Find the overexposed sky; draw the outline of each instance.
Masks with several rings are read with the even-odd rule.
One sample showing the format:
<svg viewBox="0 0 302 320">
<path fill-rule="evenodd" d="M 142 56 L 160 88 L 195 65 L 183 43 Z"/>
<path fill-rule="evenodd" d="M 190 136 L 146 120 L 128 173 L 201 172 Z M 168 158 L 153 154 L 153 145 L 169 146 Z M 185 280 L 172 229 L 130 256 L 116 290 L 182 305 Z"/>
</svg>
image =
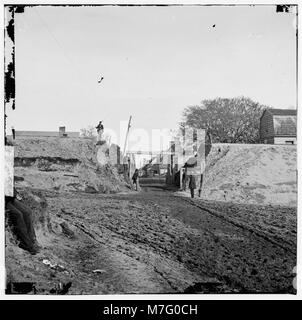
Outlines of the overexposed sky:
<svg viewBox="0 0 302 320">
<path fill-rule="evenodd" d="M 182 111 L 187 105 L 198 104 L 204 98 L 247 96 L 258 102 L 277 108 L 287 108 L 296 106 L 296 59 L 295 14 L 276 13 L 275 6 L 245 6 L 129 7 L 108 6 L 104 7 L 61 7 L 42 6 L 25 9 L 25 14 L 16 14 L 15 20 L 16 32 L 16 111 L 9 112 L 8 125 L 14 124 L 16 130 L 57 130 L 62 124 L 70 131 L 77 131 L 89 125 L 95 125 L 103 119 L 105 127 L 111 128 L 119 134 L 121 121 L 128 121 L 129 115 L 133 117 L 132 130 L 143 128 L 150 134 L 152 129 L 176 128 L 181 118 Z M 105 77 L 100 85 L 97 81 L 101 76 Z"/>
</svg>

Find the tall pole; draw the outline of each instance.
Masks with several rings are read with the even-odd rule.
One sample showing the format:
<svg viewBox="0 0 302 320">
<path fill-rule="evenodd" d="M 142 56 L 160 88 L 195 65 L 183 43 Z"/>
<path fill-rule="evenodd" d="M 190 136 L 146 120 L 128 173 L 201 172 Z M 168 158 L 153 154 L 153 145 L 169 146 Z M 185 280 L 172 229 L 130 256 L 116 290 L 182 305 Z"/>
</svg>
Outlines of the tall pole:
<svg viewBox="0 0 302 320">
<path fill-rule="evenodd" d="M 127 131 L 125 141 L 123 153 L 123 158 L 125 155 L 126 149 L 128 137 L 129 132 L 131 125 L 131 121 L 132 117 L 131 114 L 129 119 Z"/>
</svg>

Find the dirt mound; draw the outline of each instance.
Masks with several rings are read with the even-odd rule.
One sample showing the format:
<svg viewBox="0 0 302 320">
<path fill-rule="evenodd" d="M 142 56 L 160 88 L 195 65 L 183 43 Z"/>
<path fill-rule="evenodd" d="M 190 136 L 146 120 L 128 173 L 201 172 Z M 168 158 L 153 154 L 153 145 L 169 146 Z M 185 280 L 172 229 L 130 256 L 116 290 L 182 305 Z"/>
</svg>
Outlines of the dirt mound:
<svg viewBox="0 0 302 320">
<path fill-rule="evenodd" d="M 114 160 L 119 156 L 109 151 L 119 152 L 118 146 L 98 145 L 91 139 L 25 138 L 15 140 L 15 186 L 21 199 L 20 202 L 26 207 L 34 232 L 34 239 L 39 251 L 32 252 L 22 244 L 22 240 L 16 231 L 15 224 L 9 223 L 11 219 L 6 219 L 6 259 L 7 293 L 20 293 L 30 290 L 32 292 L 66 294 L 69 290 L 74 277 L 72 267 L 65 259 L 65 247 L 77 240 L 80 244 L 79 233 L 62 215 L 67 216 L 72 213 L 63 209 L 58 201 L 58 196 L 63 194 L 67 197 L 72 193 L 77 192 L 85 196 L 91 193 L 116 193 L 120 191 L 129 190 L 130 186 L 126 181 L 123 173 Z M 49 199 L 45 200 L 49 194 L 56 206 L 54 213 L 49 206 Z M 59 242 L 61 245 L 63 254 L 59 258 L 57 252 Z M 11 217 L 11 212 L 6 215 Z"/>
<path fill-rule="evenodd" d="M 260 204 L 270 204 L 290 206 L 296 206 L 297 202 L 297 176 L 296 169 L 297 163 L 296 146 L 280 145 L 255 145 L 233 144 L 214 144 L 210 153 L 207 159 L 203 189 L 201 195 L 203 199 L 226 201 L 241 203 Z"/>
<path fill-rule="evenodd" d="M 15 140 L 15 170 L 16 182 L 18 186 L 42 189 L 52 189 L 60 191 L 79 191 L 109 193 L 114 193 L 128 189 L 129 187 L 123 176 L 119 174 L 117 166 L 114 160 L 114 155 L 109 154 L 109 145 L 97 146 L 94 140 L 90 139 L 30 138 L 24 138 Z M 114 150 L 118 152 L 119 147 L 113 146 L 110 150 Z"/>
<path fill-rule="evenodd" d="M 33 253 L 22 245 L 18 238 L 18 235 L 8 221 L 10 212 L 6 215 L 5 240 L 5 245 L 7 294 L 19 293 L 25 293 L 34 294 L 38 292 L 47 293 L 66 294 L 69 289 L 63 290 L 65 285 L 70 284 L 71 275 L 62 264 L 63 260 L 58 258 L 56 254 L 56 250 L 51 247 L 59 243 L 63 246 L 64 240 L 74 241 L 77 236 L 73 227 L 61 217 L 60 212 L 55 214 L 49 210 L 48 202 L 45 197 L 45 191 L 39 190 L 30 190 L 27 188 L 18 188 L 18 195 L 19 201 L 26 209 L 30 214 L 31 225 L 34 229 L 35 246 L 39 249 Z M 56 193 L 52 192 L 52 196 L 57 197 Z M 66 215 L 70 213 L 65 212 Z"/>
</svg>

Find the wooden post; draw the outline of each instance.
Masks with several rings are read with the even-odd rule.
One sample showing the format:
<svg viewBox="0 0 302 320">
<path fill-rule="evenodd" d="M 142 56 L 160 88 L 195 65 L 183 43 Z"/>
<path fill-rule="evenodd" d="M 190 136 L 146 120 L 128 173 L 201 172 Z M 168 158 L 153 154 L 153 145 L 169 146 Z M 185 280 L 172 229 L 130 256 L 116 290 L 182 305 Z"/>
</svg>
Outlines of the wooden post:
<svg viewBox="0 0 302 320">
<path fill-rule="evenodd" d="M 128 161 L 128 167 L 129 177 L 131 181 L 132 176 L 131 175 L 132 171 L 131 173 L 131 161 L 130 156 L 129 154 Z"/>
<path fill-rule="evenodd" d="M 126 136 L 125 141 L 123 153 L 123 158 L 125 155 L 126 149 L 128 137 L 129 132 L 131 125 L 131 121 L 132 117 L 131 115 L 129 119 L 128 126 Z"/>
</svg>

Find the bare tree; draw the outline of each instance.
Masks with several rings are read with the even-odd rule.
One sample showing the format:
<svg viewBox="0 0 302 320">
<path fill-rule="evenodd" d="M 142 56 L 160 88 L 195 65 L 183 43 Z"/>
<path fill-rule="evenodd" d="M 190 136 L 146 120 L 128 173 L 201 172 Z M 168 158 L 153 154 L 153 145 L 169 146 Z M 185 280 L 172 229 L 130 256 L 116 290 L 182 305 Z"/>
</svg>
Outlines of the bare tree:
<svg viewBox="0 0 302 320">
<path fill-rule="evenodd" d="M 250 98 L 242 97 L 230 98 L 219 98 L 208 100 L 203 100 L 199 106 L 190 106 L 186 108 L 183 113 L 183 123 L 190 127 L 201 129 L 206 129 L 212 140 L 212 142 L 247 143 L 259 143 L 259 134 L 260 118 L 263 110 L 269 108 L 251 100 Z"/>
<path fill-rule="evenodd" d="M 94 127 L 93 126 L 89 126 L 86 128 L 82 128 L 80 131 L 80 136 L 84 138 L 92 138 L 96 136 L 96 131 Z"/>
</svg>

